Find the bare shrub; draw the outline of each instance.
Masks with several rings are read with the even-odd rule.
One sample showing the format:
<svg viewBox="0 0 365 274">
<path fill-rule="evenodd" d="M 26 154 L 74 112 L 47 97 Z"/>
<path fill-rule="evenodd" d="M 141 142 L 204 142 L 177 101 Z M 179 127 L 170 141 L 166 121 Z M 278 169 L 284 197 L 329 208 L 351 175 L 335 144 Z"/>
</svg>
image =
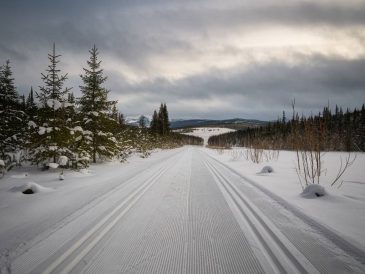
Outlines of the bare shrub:
<svg viewBox="0 0 365 274">
<path fill-rule="evenodd" d="M 350 152 L 343 162 L 343 160 L 341 156 L 340 159 L 340 167 L 336 176 L 333 181 L 332 180 L 331 186 L 333 186 L 337 183 L 348 168 L 354 163 L 356 159 L 356 155 L 355 154 L 352 158 Z M 339 184 L 338 188 L 342 186 L 343 182 L 342 180 Z"/>
<path fill-rule="evenodd" d="M 231 157 L 231 159 L 230 157 L 231 161 L 237 161 L 242 158 L 243 158 L 245 153 L 244 152 L 243 150 L 233 149 L 232 149 L 230 153 Z"/>
<path fill-rule="evenodd" d="M 263 160 L 263 152 L 264 150 L 255 145 L 248 148 L 248 152 L 249 158 L 253 163 L 261 163 Z"/>
</svg>

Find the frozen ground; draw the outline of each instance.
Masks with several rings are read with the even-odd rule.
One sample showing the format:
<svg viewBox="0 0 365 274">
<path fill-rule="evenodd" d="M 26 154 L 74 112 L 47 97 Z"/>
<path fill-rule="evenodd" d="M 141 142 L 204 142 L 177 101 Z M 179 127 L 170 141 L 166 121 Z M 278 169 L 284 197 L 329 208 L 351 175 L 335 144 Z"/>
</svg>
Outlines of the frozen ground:
<svg viewBox="0 0 365 274">
<path fill-rule="evenodd" d="M 318 199 L 306 199 L 299 196 L 300 189 L 292 173 L 290 153 L 281 153 L 279 161 L 271 164 L 275 172 L 257 175 L 263 166 L 250 163 L 242 159 L 230 160 L 229 151 L 219 154 L 214 150 L 192 147 L 186 147 L 178 149 L 158 152 L 147 159 L 134 158 L 127 164 L 112 163 L 92 166 L 89 171 L 65 173 L 65 181 L 59 181 L 57 172 L 41 173 L 33 169 L 13 171 L 0 181 L 0 225 L 1 273 L 222 273 L 365 273 L 365 252 L 363 242 L 364 178 L 359 167 L 354 166 L 348 179 L 356 183 L 357 189 L 338 190 Z M 330 216 L 336 209 L 339 217 L 347 210 L 345 222 L 343 229 L 329 217 L 323 218 L 315 211 L 322 211 L 323 216 Z M 39 190 L 37 194 L 25 195 L 18 191 L 28 182 Z M 356 234 L 350 235 L 350 225 L 353 230 Z M 363 163 L 364 158 L 360 155 L 359 161 Z"/>
</svg>

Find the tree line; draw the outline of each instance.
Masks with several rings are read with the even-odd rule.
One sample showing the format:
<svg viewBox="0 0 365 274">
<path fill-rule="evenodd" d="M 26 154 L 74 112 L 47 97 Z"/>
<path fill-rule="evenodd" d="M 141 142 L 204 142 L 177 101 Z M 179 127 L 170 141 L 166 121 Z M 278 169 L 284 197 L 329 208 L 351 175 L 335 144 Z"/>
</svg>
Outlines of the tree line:
<svg viewBox="0 0 365 274">
<path fill-rule="evenodd" d="M 82 84 L 80 88 L 81 94 L 80 98 L 75 98 L 71 88 L 66 87 L 67 74 L 62 74 L 59 65 L 61 55 L 57 54 L 55 45 L 48 55 L 49 65 L 41 75 L 42 84 L 36 92 L 31 88 L 27 98 L 23 95 L 19 95 L 15 86 L 12 70 L 9 59 L 0 69 L 0 160 L 10 167 L 26 160 L 37 165 L 49 165 L 49 163 L 66 163 L 60 159 L 67 159 L 67 166 L 76 168 L 87 166 L 90 161 L 94 162 L 108 158 L 119 157 L 122 161 L 133 151 L 141 152 L 144 156 L 148 155 L 148 151 L 157 147 L 173 147 L 188 144 L 202 144 L 204 140 L 191 136 L 178 135 L 170 132 L 167 108 L 166 104 L 161 104 L 160 110 L 153 125 L 150 129 L 141 129 L 125 125 L 123 114 L 119 113 L 116 106 L 117 102 L 109 99 L 109 91 L 104 86 L 107 79 L 102 68 L 98 50 L 95 45 L 89 51 L 90 55 L 81 75 Z"/>
<path fill-rule="evenodd" d="M 241 130 L 210 137 L 207 143 L 211 146 L 226 147 L 236 146 L 251 147 L 256 147 L 264 149 L 281 149 L 296 150 L 298 147 L 305 150 L 310 146 L 309 142 L 316 143 L 319 149 L 326 151 L 365 151 L 365 107 L 363 103 L 361 109 L 355 109 L 351 112 L 348 108 L 345 113 L 341 107 L 336 106 L 333 112 L 328 106 L 316 115 L 312 115 L 308 117 L 297 115 L 293 104 L 293 113 L 291 119 L 287 120 L 285 112 L 283 112 L 282 118 L 263 126 Z"/>
</svg>

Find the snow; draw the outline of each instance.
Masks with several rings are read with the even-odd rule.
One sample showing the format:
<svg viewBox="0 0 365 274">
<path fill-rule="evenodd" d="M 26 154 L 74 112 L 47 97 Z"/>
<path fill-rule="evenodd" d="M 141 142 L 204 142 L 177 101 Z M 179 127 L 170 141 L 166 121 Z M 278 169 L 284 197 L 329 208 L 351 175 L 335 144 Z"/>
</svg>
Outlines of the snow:
<svg viewBox="0 0 365 274">
<path fill-rule="evenodd" d="M 34 193 L 49 192 L 53 190 L 50 188 L 44 187 L 34 182 L 29 182 L 22 185 L 13 187 L 8 191 L 12 192 L 17 192 L 22 193 L 28 190 L 30 190 Z"/>
<path fill-rule="evenodd" d="M 339 233 L 352 240 L 353 243 L 359 243 L 364 249 L 365 245 L 365 206 L 365 172 L 364 174 L 365 153 L 356 153 L 357 157 L 354 163 L 343 176 L 343 183 L 341 187 L 336 186 L 332 187 L 330 185 L 337 174 L 340 164 L 340 158 L 344 159 L 349 154 L 344 152 L 326 152 L 322 158 L 322 166 L 323 170 L 320 183 L 326 190 L 326 195 L 317 199 L 305 199 L 301 194 L 303 190 L 299 182 L 295 167 L 296 156 L 294 152 L 288 151 L 280 151 L 278 160 L 274 159 L 257 164 L 245 159 L 245 149 L 241 148 L 232 148 L 239 151 L 241 156 L 237 161 L 232 161 L 231 156 L 232 150 L 219 150 L 204 148 L 207 153 L 239 173 L 246 178 L 252 181 L 283 199 L 309 216 L 319 221 Z M 260 172 L 263 167 L 268 165 L 272 166 L 276 173 L 270 173 L 270 176 L 263 176 Z"/>
<path fill-rule="evenodd" d="M 66 156 L 60 156 L 58 162 L 59 165 L 62 166 L 66 166 L 68 162 L 68 157 Z"/>
<path fill-rule="evenodd" d="M 34 128 L 37 126 L 35 122 L 31 121 L 29 121 L 28 124 L 29 127 Z"/>
<path fill-rule="evenodd" d="M 216 135 L 218 135 L 230 132 L 235 131 L 234 129 L 226 128 L 221 128 L 207 127 L 204 127 L 200 128 L 191 128 L 192 132 L 190 132 L 184 133 L 184 129 L 180 130 L 175 130 L 176 132 L 180 132 L 187 135 L 195 136 L 203 138 L 205 147 L 207 144 L 208 146 L 208 141 L 209 137 Z"/>
<path fill-rule="evenodd" d="M 302 197 L 307 198 L 314 198 L 321 197 L 326 195 L 326 192 L 324 187 L 318 184 L 312 184 L 305 187 L 305 188 L 301 194 Z"/>
<path fill-rule="evenodd" d="M 44 127 L 40 126 L 39 129 L 38 134 L 41 135 L 45 135 L 43 134 L 48 133 L 52 132 L 52 128 L 50 127 Z"/>
<path fill-rule="evenodd" d="M 55 109 L 56 110 L 62 107 L 62 103 L 55 99 L 48 99 L 47 101 L 47 105 L 51 108 Z"/>
<path fill-rule="evenodd" d="M 46 131 L 47 130 L 43 127 L 39 127 L 38 135 L 39 134 L 40 135 L 44 135 Z"/>
<path fill-rule="evenodd" d="M 5 165 L 5 164 L 4 160 L 1 160 L 0 158 L 0 167 L 4 167 Z"/>
<path fill-rule="evenodd" d="M 83 130 L 81 126 L 77 126 L 73 128 L 73 131 L 78 131 L 83 132 Z"/>
<path fill-rule="evenodd" d="M 344 153 L 326 153 L 323 159 L 327 171 L 321 179 L 321 186 L 325 186 L 326 196 L 313 199 L 304 199 L 294 168 L 294 152 L 281 151 L 277 160 L 255 164 L 245 159 L 241 148 L 235 148 L 237 157 L 232 162 L 232 149 L 221 152 L 207 148 L 185 147 L 155 152 L 148 159 L 140 159 L 136 153 L 126 163 L 112 162 L 93 164 L 87 169 L 76 171 L 66 170 L 62 173 L 53 171 L 43 172 L 35 167 L 26 167 L 12 169 L 0 182 L 0 270 L 10 266 L 13 273 L 35 272 L 41 273 L 54 262 L 60 261 L 59 268 L 48 272 L 58 272 L 71 265 L 75 260 L 75 268 L 64 272 L 93 273 L 131 272 L 168 273 L 187 272 L 196 273 L 200 272 L 245 273 L 261 272 L 273 273 L 270 262 L 274 261 L 262 248 L 262 243 L 256 242 L 260 230 L 268 247 L 280 248 L 275 254 L 283 264 L 287 273 L 298 272 L 287 253 L 292 252 L 308 273 L 316 273 L 315 268 L 329 272 L 346 272 L 364 273 L 356 270 L 356 260 L 326 238 L 313 227 L 291 213 L 291 207 L 298 209 L 363 250 L 365 246 L 365 219 L 363 214 L 365 207 L 365 180 L 363 169 L 365 154 L 359 152 L 355 164 L 345 173 L 343 186 L 339 189 L 328 186 L 337 172 L 339 156 Z M 287 208 L 280 205 L 256 185 L 269 192 L 279 196 L 290 204 Z M 266 165 L 276 170 L 265 177 L 259 174 Z M 27 196 L 21 193 L 29 188 L 37 194 Z M 256 232 L 249 227 L 251 222 L 257 226 Z M 287 251 L 280 249 L 282 245 L 287 246 Z M 242 210 L 249 214 L 242 218 Z M 229 170 L 234 169 L 241 177 Z M 244 205 L 249 204 L 250 212 Z"/>
<path fill-rule="evenodd" d="M 48 166 L 53 169 L 54 169 L 58 168 L 59 164 L 57 163 L 48 163 Z"/>
<path fill-rule="evenodd" d="M 274 172 L 274 169 L 270 166 L 264 166 L 259 173 L 260 174 L 265 174 Z"/>
<path fill-rule="evenodd" d="M 9 176 L 12 178 L 16 178 L 19 179 L 28 177 L 30 175 L 26 172 L 24 173 L 20 173 L 13 175 Z"/>
</svg>

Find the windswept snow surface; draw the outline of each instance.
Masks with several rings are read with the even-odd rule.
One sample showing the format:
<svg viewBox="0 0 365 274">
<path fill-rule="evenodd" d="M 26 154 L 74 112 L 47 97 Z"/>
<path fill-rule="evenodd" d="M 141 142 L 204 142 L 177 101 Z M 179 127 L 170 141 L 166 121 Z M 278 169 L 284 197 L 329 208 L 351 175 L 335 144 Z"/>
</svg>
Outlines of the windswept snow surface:
<svg viewBox="0 0 365 274">
<path fill-rule="evenodd" d="M 218 135 L 230 132 L 235 131 L 234 129 L 226 128 L 222 128 L 206 127 L 203 127 L 199 128 L 192 128 L 192 132 L 186 133 L 188 135 L 200 137 L 204 139 L 204 144 L 205 146 L 208 145 L 208 141 L 209 137 L 216 135 Z M 179 131 L 181 130 L 176 130 Z"/>
<path fill-rule="evenodd" d="M 27 170 L 29 179 L 44 187 L 53 188 L 52 192 L 42 192 L 35 195 L 21 195 L 8 191 L 23 180 L 6 175 L 0 186 L 0 218 L 1 272 L 22 273 L 365 273 L 365 250 L 354 245 L 344 236 L 300 211 L 293 205 L 284 203 L 270 191 L 233 170 L 225 156 L 204 148 L 186 147 L 178 149 L 158 152 L 146 159 L 135 158 L 126 164 L 114 163 L 93 166 L 86 172 L 66 172 L 64 181 L 59 181 L 57 169 L 46 173 L 35 172 L 34 169 Z M 250 174 L 258 181 L 280 173 L 282 168 L 274 166 L 276 172 L 266 176 L 256 174 L 259 168 L 248 165 Z M 308 201 L 317 201 L 313 199 L 297 198 Z"/>
</svg>

